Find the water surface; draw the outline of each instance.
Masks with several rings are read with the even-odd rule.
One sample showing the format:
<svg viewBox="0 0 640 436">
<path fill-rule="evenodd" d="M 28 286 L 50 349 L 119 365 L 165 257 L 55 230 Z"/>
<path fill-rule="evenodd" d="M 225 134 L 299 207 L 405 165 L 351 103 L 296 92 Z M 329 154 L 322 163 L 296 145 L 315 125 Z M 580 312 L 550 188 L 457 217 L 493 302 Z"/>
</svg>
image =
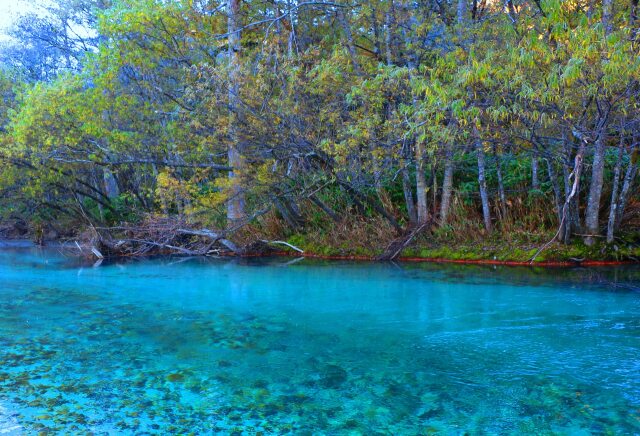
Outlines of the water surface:
<svg viewBox="0 0 640 436">
<path fill-rule="evenodd" d="M 109 434 L 119 433 L 270 434 L 640 434 L 640 298 L 637 269 L 561 270 L 298 261 L 279 259 L 252 261 L 187 259 L 150 259 L 92 267 L 64 257 L 56 251 L 6 247 L 0 251 L 0 434 L 54 432 Z"/>
</svg>

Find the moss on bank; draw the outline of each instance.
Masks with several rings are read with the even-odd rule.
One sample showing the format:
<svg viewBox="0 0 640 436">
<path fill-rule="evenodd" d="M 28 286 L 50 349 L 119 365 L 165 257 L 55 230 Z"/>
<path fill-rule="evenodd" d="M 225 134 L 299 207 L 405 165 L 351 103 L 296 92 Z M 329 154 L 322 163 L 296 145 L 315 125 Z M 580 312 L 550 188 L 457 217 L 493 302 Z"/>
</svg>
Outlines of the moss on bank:
<svg viewBox="0 0 640 436">
<path fill-rule="evenodd" d="M 438 259 L 460 261 L 476 261 L 485 260 L 505 262 L 529 262 L 539 249 L 552 235 L 532 235 L 524 240 L 516 238 L 505 238 L 499 235 L 479 239 L 477 236 L 468 240 L 446 241 L 432 235 L 425 235 L 402 251 L 400 257 L 422 259 Z M 601 242 L 589 247 L 577 239 L 569 245 L 554 243 L 536 256 L 535 263 L 550 262 L 611 261 L 640 261 L 640 253 L 639 234 L 629 234 L 612 244 Z M 320 238 L 301 234 L 294 234 L 288 238 L 287 242 L 300 248 L 309 254 L 330 257 L 367 257 L 374 258 L 385 250 L 383 245 L 370 247 L 362 246 L 361 241 L 350 242 L 346 241 L 340 244 L 330 244 Z"/>
<path fill-rule="evenodd" d="M 445 246 L 408 248 L 403 251 L 401 256 L 406 257 L 458 260 L 489 260 L 523 262 L 529 262 L 537 252 L 539 248 L 530 248 L 526 246 L 514 246 L 510 245 L 482 247 L 462 245 L 453 247 Z M 640 247 L 626 247 L 616 248 L 605 244 L 588 247 L 582 244 L 569 246 L 560 244 L 554 244 L 536 256 L 535 262 L 575 261 L 594 260 L 619 261 L 636 260 L 640 259 Z"/>
</svg>

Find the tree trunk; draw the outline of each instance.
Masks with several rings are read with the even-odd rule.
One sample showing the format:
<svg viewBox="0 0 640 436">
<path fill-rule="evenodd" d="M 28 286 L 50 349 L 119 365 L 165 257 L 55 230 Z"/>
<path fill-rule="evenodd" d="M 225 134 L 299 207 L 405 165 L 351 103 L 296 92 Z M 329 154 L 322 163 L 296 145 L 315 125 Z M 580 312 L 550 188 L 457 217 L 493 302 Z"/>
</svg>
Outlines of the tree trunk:
<svg viewBox="0 0 640 436">
<path fill-rule="evenodd" d="M 113 199 L 119 196 L 120 193 L 117 181 L 114 175 L 109 168 L 105 168 L 103 174 L 104 186 L 104 190 L 105 194 L 109 199 Z"/>
<path fill-rule="evenodd" d="M 493 148 L 496 169 L 498 185 L 498 190 L 500 202 L 500 210 L 503 221 L 506 217 L 506 198 L 503 179 L 501 167 L 501 160 L 495 146 Z"/>
<path fill-rule="evenodd" d="M 515 25 L 517 21 L 517 14 L 512 0 L 506 0 L 507 6 L 508 14 L 513 24 Z"/>
<path fill-rule="evenodd" d="M 354 70 L 357 75 L 362 75 L 362 71 L 357 58 L 357 52 L 352 33 L 350 25 L 344 12 L 345 7 L 337 6 L 337 14 L 338 20 L 342 28 L 345 35 L 346 43 Z"/>
<path fill-rule="evenodd" d="M 614 239 L 614 230 L 616 217 L 617 215 L 616 210 L 617 206 L 619 185 L 622 162 L 624 151 L 624 144 L 623 137 L 621 137 L 619 147 L 617 161 L 614 169 L 613 184 L 611 195 L 609 217 L 607 227 L 607 243 L 612 243 Z"/>
<path fill-rule="evenodd" d="M 428 216 L 427 191 L 427 184 L 425 166 L 425 144 L 421 141 L 417 141 L 415 150 L 416 156 L 416 186 L 417 208 L 417 220 L 418 224 L 426 223 Z"/>
<path fill-rule="evenodd" d="M 160 201 L 161 209 L 164 215 L 169 216 L 169 211 L 164 194 L 160 196 Z M 159 175 L 159 173 L 156 164 L 152 164 L 151 166 L 152 168 L 152 172 L 155 180 L 157 181 Z M 154 189 L 150 191 L 152 196 L 155 190 L 156 189 Z M 155 198 L 152 197 L 151 202 L 155 201 Z M 157 186 L 157 182 L 153 183 Z"/>
<path fill-rule="evenodd" d="M 593 160 L 591 180 L 585 217 L 585 225 L 588 236 L 585 237 L 585 245 L 592 245 L 595 241 L 594 236 L 599 234 L 599 213 L 602 190 L 605 161 L 605 144 L 606 122 L 603 118 L 599 124 L 598 135 L 595 145 Z"/>
<path fill-rule="evenodd" d="M 581 230 L 581 224 L 579 210 L 579 197 L 580 185 L 576 185 L 577 191 L 576 195 L 571 197 L 569 202 L 563 207 L 563 214 L 564 218 L 562 223 L 561 240 L 566 244 L 570 243 L 572 232 Z M 574 164 L 573 171 L 568 171 L 572 168 L 563 167 L 565 199 L 572 190 L 571 178 L 575 175 L 576 167 Z M 584 147 L 578 152 L 584 154 Z M 579 161 L 582 166 L 582 156 Z M 582 167 L 579 168 L 580 174 L 582 171 Z M 572 159 L 570 155 L 568 159 Z M 567 210 L 564 212 L 565 206 Z"/>
<path fill-rule="evenodd" d="M 364 194 L 360 192 L 347 182 L 343 180 L 337 179 L 338 183 L 345 188 L 348 193 L 349 193 L 356 204 L 361 209 L 361 213 L 365 214 L 365 208 L 361 201 L 369 203 L 373 209 L 385 218 L 394 228 L 398 233 L 402 232 L 402 228 L 394 217 L 381 205 L 374 201 L 372 201 Z"/>
<path fill-rule="evenodd" d="M 569 162 L 574 161 L 574 166 L 570 167 L 567 163 L 563 163 L 562 167 L 563 173 L 565 198 L 568 198 L 572 189 L 571 177 L 577 172 L 582 172 L 583 159 L 585 151 L 585 144 L 581 138 L 577 154 L 573 156 L 572 151 L 574 147 L 574 143 L 569 137 L 568 131 L 563 131 L 563 146 L 565 158 L 564 161 Z M 576 185 L 577 193 L 573 196 L 571 196 L 570 201 L 563 206 L 563 222 L 560 235 L 563 243 L 568 244 L 570 240 L 573 230 L 581 230 L 581 223 L 579 211 L 579 196 L 580 186 Z M 579 163 L 580 167 L 575 166 Z"/>
<path fill-rule="evenodd" d="M 479 136 L 478 130 L 474 128 L 475 144 L 478 166 L 478 178 L 480 194 L 483 212 L 484 225 L 487 232 L 491 232 L 492 228 L 490 207 L 486 179 L 486 173 L 485 154 L 482 142 Z"/>
<path fill-rule="evenodd" d="M 372 6 L 370 13 L 371 24 L 374 36 L 374 52 L 379 61 L 381 59 L 381 55 L 382 51 L 381 48 L 381 44 L 380 31 L 377 18 L 377 13 L 376 8 Z"/>
<path fill-rule="evenodd" d="M 241 48 L 240 39 L 240 0 L 228 0 L 227 4 L 228 22 L 228 28 L 229 84 L 229 91 L 228 95 L 230 116 L 230 143 L 228 151 L 228 164 L 232 169 L 228 174 L 230 181 L 230 197 L 227 204 L 227 218 L 230 225 L 238 224 L 246 218 L 244 194 L 238 174 L 242 169 L 242 157 L 238 148 L 237 127 L 238 118 L 237 113 L 239 105 L 239 71 L 240 67 L 239 56 Z"/>
<path fill-rule="evenodd" d="M 556 208 L 558 219 L 559 224 L 562 219 L 562 204 L 560 186 L 559 187 L 557 176 L 552 162 L 550 159 L 546 159 L 547 165 L 548 175 L 553 189 L 554 195 L 554 200 Z"/>
<path fill-rule="evenodd" d="M 440 207 L 440 224 L 441 226 L 446 224 L 449 212 L 451 200 L 453 183 L 453 175 L 454 171 L 453 160 L 454 153 L 453 152 L 453 148 L 451 144 L 446 144 L 443 182 L 442 189 L 443 189 Z"/>
<path fill-rule="evenodd" d="M 560 237 L 561 241 L 566 244 L 569 242 L 573 220 L 572 212 L 571 203 L 569 203 L 564 205 L 561 211 Z M 571 190 L 570 172 L 567 165 L 563 163 L 562 169 L 563 171 L 563 181 L 564 185 L 565 201 Z M 572 158 L 568 155 L 568 159 Z"/>
<path fill-rule="evenodd" d="M 309 200 L 319 208 L 325 212 L 334 222 L 340 222 L 340 217 L 328 206 L 314 194 L 313 193 L 310 197 L 309 195 Z"/>
<path fill-rule="evenodd" d="M 636 176 L 638 168 L 638 164 L 636 163 L 634 155 L 637 153 L 635 144 L 631 148 L 629 163 L 626 171 L 621 192 L 618 199 L 618 203 L 616 209 L 616 217 L 614 225 L 614 232 L 619 228 L 626 205 L 630 191 Z"/>
<path fill-rule="evenodd" d="M 577 216 L 572 216 L 572 204 L 575 203 L 580 191 L 580 182 L 583 164 L 584 156 L 586 148 L 583 142 L 581 140 L 581 144 L 575 157 L 573 170 L 571 174 L 573 177 L 573 184 L 570 189 L 567 185 L 565 192 L 566 196 L 562 214 L 563 215 L 560 235 L 562 235 L 565 244 L 568 244 L 570 239 L 572 227 L 576 222 Z M 569 182 L 570 176 L 567 176 L 565 181 Z M 564 235 L 561 234 L 564 230 Z"/>
<path fill-rule="evenodd" d="M 540 188 L 539 178 L 538 174 L 539 170 L 539 162 L 537 157 L 534 153 L 532 156 L 532 162 L 531 167 L 532 171 L 531 175 L 532 179 L 532 189 L 535 190 L 539 190 Z"/>
<path fill-rule="evenodd" d="M 639 29 L 637 25 L 638 18 L 639 0 L 631 0 L 630 2 L 629 23 L 629 27 L 631 30 L 631 39 L 634 40 L 637 38 Z"/>
<path fill-rule="evenodd" d="M 602 5 L 603 12 L 602 15 L 602 23 L 606 34 L 610 33 L 612 28 L 613 8 L 613 0 L 603 0 Z"/>
<path fill-rule="evenodd" d="M 466 20 L 467 8 L 467 0 L 457 0 L 456 16 L 456 20 L 459 27 L 458 32 L 460 36 L 461 34 Z"/>
<path fill-rule="evenodd" d="M 402 175 L 403 191 L 408 215 L 411 223 L 417 223 L 417 216 L 412 190 L 410 176 L 408 169 L 405 164 L 402 169 Z"/>
<path fill-rule="evenodd" d="M 288 203 L 288 199 L 286 197 L 280 198 L 277 194 L 272 196 L 272 201 L 278 211 L 287 224 L 291 229 L 298 230 L 304 225 L 304 221 L 294 206 L 292 208 L 292 204 Z"/>
<path fill-rule="evenodd" d="M 438 180 L 437 175 L 437 170 L 435 165 L 431 165 L 431 172 L 432 194 L 432 209 L 431 213 L 433 217 L 437 216 L 438 212 L 437 207 Z"/>
<path fill-rule="evenodd" d="M 385 35 L 385 54 L 386 62 L 389 66 L 393 64 L 394 31 L 395 21 L 395 8 L 394 1 L 392 0 L 389 3 L 389 8 L 385 15 L 385 26 L 386 30 Z"/>
</svg>

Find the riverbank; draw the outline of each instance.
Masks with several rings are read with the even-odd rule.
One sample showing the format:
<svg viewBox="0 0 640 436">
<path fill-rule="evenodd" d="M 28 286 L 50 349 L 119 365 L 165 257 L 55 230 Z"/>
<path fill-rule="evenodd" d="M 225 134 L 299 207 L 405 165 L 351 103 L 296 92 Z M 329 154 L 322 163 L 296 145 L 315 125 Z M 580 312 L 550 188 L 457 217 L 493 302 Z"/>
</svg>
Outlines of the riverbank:
<svg viewBox="0 0 640 436">
<path fill-rule="evenodd" d="M 414 247 L 403 250 L 396 262 L 460 264 L 473 265 L 531 266 L 536 267 L 590 267 L 640 264 L 640 253 L 630 249 L 606 250 L 600 249 L 601 257 L 586 257 L 591 247 L 564 246 L 559 244 L 553 244 L 549 249 L 538 256 L 534 262 L 530 259 L 537 249 L 531 249 L 508 247 L 479 247 L 475 250 L 465 246 L 451 247 Z M 285 247 L 281 248 L 252 252 L 247 252 L 241 255 L 235 255 L 231 253 L 220 253 L 218 257 L 294 257 L 327 260 L 348 260 L 374 262 L 378 261 L 377 256 L 381 253 L 365 254 L 344 253 L 326 246 L 321 253 L 305 250 L 301 252 Z M 71 255 L 90 256 L 89 250 L 79 250 L 75 242 L 54 240 L 45 242 L 44 246 L 62 249 Z M 28 248 L 38 246 L 28 239 L 2 239 L 0 243 L 0 248 Z M 167 250 L 152 253 L 148 255 L 167 254 L 181 255 Z M 131 256 L 113 256 L 117 257 L 133 257 Z"/>
<path fill-rule="evenodd" d="M 418 257 L 400 256 L 395 260 L 400 262 L 433 263 L 440 263 L 470 265 L 491 265 L 514 266 L 555 267 L 573 267 L 578 266 L 587 267 L 606 266 L 629 265 L 640 264 L 640 260 L 605 260 L 583 259 L 553 260 L 536 261 L 526 260 L 469 259 L 458 259 L 438 257 Z M 368 261 L 374 262 L 379 260 L 374 257 L 353 255 L 341 256 L 325 255 L 313 253 L 301 253 L 289 251 L 281 251 L 283 252 L 270 253 L 269 256 L 277 256 L 300 257 L 327 260 L 345 260 Z"/>
<path fill-rule="evenodd" d="M 602 241 L 590 246 L 585 245 L 579 238 L 570 244 L 552 243 L 542 251 L 539 250 L 554 236 L 548 232 L 504 235 L 498 234 L 488 236 L 479 234 L 472 234 L 465 238 L 460 236 L 451 239 L 434 232 L 420 237 L 399 253 L 398 260 L 412 262 L 427 262 L 524 266 L 528 265 L 545 266 L 591 266 L 629 264 L 640 263 L 640 245 L 637 241 L 638 236 L 632 233 L 628 233 L 611 244 L 607 244 Z M 286 241 L 302 249 L 308 257 L 331 259 L 374 260 L 383 253 L 385 247 L 382 243 L 372 248 L 355 245 L 351 246 L 345 243 L 338 245 L 322 244 L 322 240 L 312 240 L 296 235 Z"/>
<path fill-rule="evenodd" d="M 289 256 L 336 260 L 375 261 L 401 236 L 380 219 L 346 221 L 335 226 L 314 226 L 292 233 L 279 220 L 273 219 L 248 225 L 232 233 L 212 231 L 203 226 L 166 218 L 156 218 L 131 226 L 83 229 L 74 233 L 61 231 L 70 227 L 60 225 L 57 232 L 23 233 L 0 233 L 0 241 L 6 240 L 15 245 L 28 239 L 35 241 L 44 234 L 44 244 L 65 245 L 70 253 L 87 257 L 138 257 L 158 254 L 256 257 L 261 256 Z M 630 229 L 620 233 L 612 244 L 607 244 L 602 237 L 588 247 L 579 235 L 575 236 L 569 245 L 556 242 L 546 245 L 554 236 L 555 228 L 527 229 L 513 225 L 486 233 L 479 227 L 468 226 L 463 233 L 448 226 L 427 229 L 410 240 L 397 254 L 396 260 L 407 262 L 430 262 L 445 263 L 526 266 L 531 265 L 557 267 L 615 265 L 640 263 L 640 232 Z"/>
<path fill-rule="evenodd" d="M 629 259 L 627 260 L 583 259 L 573 258 L 565 260 L 544 260 L 540 261 L 522 260 L 502 260 L 486 258 L 487 259 L 459 259 L 439 257 L 401 256 L 394 260 L 399 262 L 430 263 L 439 263 L 469 265 L 491 265 L 514 266 L 553 267 L 574 267 L 578 266 L 587 267 L 629 265 L 640 264 L 640 260 Z M 305 252 L 303 253 L 292 251 L 278 251 L 267 254 L 248 254 L 242 257 L 258 257 L 271 256 L 298 257 L 325 260 L 352 260 L 357 261 L 380 262 L 375 256 L 353 255 L 329 255 Z"/>
</svg>

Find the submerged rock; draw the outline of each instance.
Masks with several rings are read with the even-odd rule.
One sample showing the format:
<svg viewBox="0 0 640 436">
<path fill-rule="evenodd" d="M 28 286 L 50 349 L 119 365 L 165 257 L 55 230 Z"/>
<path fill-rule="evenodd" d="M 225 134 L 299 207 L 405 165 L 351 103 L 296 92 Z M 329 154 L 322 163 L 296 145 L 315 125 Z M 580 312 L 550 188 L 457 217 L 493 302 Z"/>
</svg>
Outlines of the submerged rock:
<svg viewBox="0 0 640 436">
<path fill-rule="evenodd" d="M 322 372 L 319 382 L 320 385 L 325 388 L 337 388 L 347 381 L 348 375 L 346 370 L 337 365 L 327 365 Z"/>
<path fill-rule="evenodd" d="M 166 379 L 171 382 L 181 382 L 183 381 L 185 377 L 184 374 L 176 372 L 177 373 L 173 373 L 166 376 Z"/>
</svg>

